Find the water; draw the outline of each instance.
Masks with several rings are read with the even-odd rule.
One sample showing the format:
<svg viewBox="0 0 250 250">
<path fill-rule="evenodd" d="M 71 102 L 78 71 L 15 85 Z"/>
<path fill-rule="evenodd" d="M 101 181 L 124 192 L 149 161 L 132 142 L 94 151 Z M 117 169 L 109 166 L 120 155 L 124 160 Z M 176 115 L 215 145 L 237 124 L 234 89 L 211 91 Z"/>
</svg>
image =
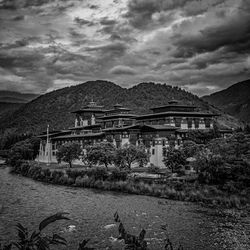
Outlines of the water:
<svg viewBox="0 0 250 250">
<path fill-rule="evenodd" d="M 67 239 L 69 245 L 65 248 L 58 247 L 54 249 L 77 249 L 78 242 L 83 239 L 90 238 L 89 246 L 95 247 L 97 249 L 119 249 L 120 245 L 115 241 L 118 235 L 118 231 L 113 218 L 113 215 L 117 210 L 125 226 L 129 232 L 138 234 L 143 227 L 147 231 L 146 235 L 150 249 L 163 249 L 165 234 L 176 244 L 181 243 L 185 249 L 200 249 L 204 250 L 209 249 L 250 249 L 249 236 L 249 218 L 243 218 L 236 221 L 232 219 L 213 215 L 213 211 L 196 204 L 159 199 L 152 197 L 122 194 L 110 192 L 104 192 L 87 189 L 50 185 L 34 181 L 30 179 L 19 176 L 9 174 L 7 168 L 0 168 L 0 240 L 4 241 L 8 240 L 15 239 L 15 226 L 18 221 L 31 229 L 37 228 L 40 221 L 51 214 L 61 211 L 68 212 L 70 221 L 61 221 L 49 226 L 48 231 L 58 232 Z"/>
</svg>

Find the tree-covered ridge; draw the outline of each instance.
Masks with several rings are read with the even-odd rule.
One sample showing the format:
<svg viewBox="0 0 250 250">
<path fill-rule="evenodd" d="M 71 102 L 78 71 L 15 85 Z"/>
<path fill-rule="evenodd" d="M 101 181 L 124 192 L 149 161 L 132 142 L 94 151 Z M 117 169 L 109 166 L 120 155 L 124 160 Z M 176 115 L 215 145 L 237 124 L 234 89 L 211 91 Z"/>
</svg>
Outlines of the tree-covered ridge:
<svg viewBox="0 0 250 250">
<path fill-rule="evenodd" d="M 220 108 L 224 111 L 231 115 L 232 115 L 243 121 L 250 122 L 250 96 L 249 98 L 250 90 L 250 80 L 245 80 L 247 81 L 240 82 L 233 85 L 226 89 L 212 94 L 208 96 L 204 96 L 203 99 L 216 106 Z"/>
<path fill-rule="evenodd" d="M 10 113 L 14 112 L 16 110 L 22 105 L 24 104 L 20 103 L 12 103 L 4 102 L 0 102 L 0 119 L 5 117 Z"/>
<path fill-rule="evenodd" d="M 26 103 L 34 99 L 40 95 L 37 94 L 25 93 L 15 92 L 17 91 L 12 91 L 0 90 L 0 102 L 11 103 Z"/>
<path fill-rule="evenodd" d="M 136 113 L 143 113 L 150 112 L 150 108 L 155 106 L 167 104 L 168 100 L 175 99 L 180 100 L 184 103 L 189 104 L 193 104 L 199 107 L 203 110 L 208 110 L 212 112 L 220 112 L 215 108 L 214 108 L 196 96 L 186 91 L 179 88 L 164 84 L 146 83 L 141 83 L 129 89 L 123 88 L 111 82 L 99 80 L 95 81 L 90 81 L 74 86 L 68 87 L 54 91 L 38 97 L 4 118 L 0 119 L 0 130 L 4 130 L 7 128 L 16 128 L 20 132 L 28 132 L 39 133 L 45 130 L 48 124 L 50 124 L 51 129 L 66 129 L 74 124 L 74 115 L 69 112 L 76 110 L 81 108 L 93 99 L 95 101 L 107 108 L 111 108 L 114 104 L 119 103 L 130 108 Z M 239 124 L 232 118 L 235 127 Z"/>
</svg>

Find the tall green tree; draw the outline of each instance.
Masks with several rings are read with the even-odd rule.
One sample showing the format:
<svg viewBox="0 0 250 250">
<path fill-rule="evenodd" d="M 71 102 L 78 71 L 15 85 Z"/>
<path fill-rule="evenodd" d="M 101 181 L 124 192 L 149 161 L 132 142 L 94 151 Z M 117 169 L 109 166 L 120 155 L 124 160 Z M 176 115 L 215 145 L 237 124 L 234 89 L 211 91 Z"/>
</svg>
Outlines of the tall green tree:
<svg viewBox="0 0 250 250">
<path fill-rule="evenodd" d="M 31 134 L 21 134 L 16 131 L 16 129 L 6 129 L 3 134 L 0 135 L 0 149 L 4 150 L 8 150 L 15 144 L 20 141 L 22 141 L 31 137 Z"/>
<path fill-rule="evenodd" d="M 172 173 L 177 172 L 181 169 L 182 166 L 186 164 L 186 157 L 182 149 L 176 149 L 172 147 L 169 147 L 163 160 L 164 163 L 166 167 L 170 169 Z"/>
<path fill-rule="evenodd" d="M 149 156 L 146 151 L 144 147 L 140 146 L 136 146 L 132 144 L 126 144 L 116 150 L 116 157 L 115 161 L 117 165 L 121 167 L 125 167 L 129 169 L 131 169 L 132 164 L 136 162 L 137 162 L 141 165 L 145 165 L 149 160 Z"/>
<path fill-rule="evenodd" d="M 79 159 L 80 156 L 82 151 L 81 148 L 80 144 L 76 143 L 69 143 L 71 142 L 63 144 L 59 147 L 57 152 L 56 155 L 57 160 L 60 164 L 61 161 L 67 162 L 68 163 L 70 168 L 72 167 L 72 161 L 78 159 Z"/>
<path fill-rule="evenodd" d="M 204 147 L 204 144 L 198 144 L 193 141 L 189 140 L 185 141 L 184 140 L 183 147 L 179 150 L 182 150 L 185 155 L 186 158 L 192 157 Z"/>
<path fill-rule="evenodd" d="M 15 165 L 18 161 L 25 160 L 34 160 L 37 155 L 39 151 L 40 139 L 36 138 L 37 137 L 33 137 L 16 143 L 11 147 L 8 157 L 8 163 L 11 165 Z"/>
<path fill-rule="evenodd" d="M 97 143 L 92 146 L 87 147 L 86 150 L 86 154 L 85 159 L 86 157 L 87 161 L 92 163 L 93 164 L 104 164 L 107 169 L 109 167 L 107 166 L 114 163 L 115 152 L 115 148 L 113 144 L 109 142 L 100 142 L 102 143 Z"/>
</svg>

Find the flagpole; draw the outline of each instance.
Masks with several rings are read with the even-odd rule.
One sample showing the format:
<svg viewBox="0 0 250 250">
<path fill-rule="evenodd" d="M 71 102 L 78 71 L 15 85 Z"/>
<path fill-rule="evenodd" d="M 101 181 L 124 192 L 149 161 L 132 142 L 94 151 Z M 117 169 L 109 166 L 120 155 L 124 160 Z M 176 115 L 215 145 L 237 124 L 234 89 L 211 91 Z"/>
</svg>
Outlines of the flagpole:
<svg viewBox="0 0 250 250">
<path fill-rule="evenodd" d="M 47 164 L 48 166 L 50 162 L 49 161 L 50 155 L 49 157 L 50 152 L 49 141 L 49 123 L 47 126 Z"/>
<path fill-rule="evenodd" d="M 49 143 L 49 123 L 47 126 L 47 143 Z"/>
</svg>

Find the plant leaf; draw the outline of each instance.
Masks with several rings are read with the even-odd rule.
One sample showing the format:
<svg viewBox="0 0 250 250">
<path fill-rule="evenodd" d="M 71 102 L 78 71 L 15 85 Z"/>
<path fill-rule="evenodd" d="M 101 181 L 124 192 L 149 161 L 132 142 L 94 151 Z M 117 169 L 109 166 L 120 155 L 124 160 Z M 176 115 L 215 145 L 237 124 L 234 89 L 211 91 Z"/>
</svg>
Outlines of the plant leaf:
<svg viewBox="0 0 250 250">
<path fill-rule="evenodd" d="M 63 215 L 69 214 L 70 213 L 60 212 L 48 217 L 42 221 L 39 225 L 39 230 L 42 231 L 45 227 L 54 222 L 58 220 L 71 220 Z"/>
<path fill-rule="evenodd" d="M 78 250 L 85 250 L 86 248 L 87 243 L 91 240 L 89 239 L 85 239 L 80 243 L 79 244 Z"/>
<path fill-rule="evenodd" d="M 16 225 L 18 233 L 18 238 L 19 236 L 20 241 L 24 241 L 26 240 L 28 236 L 28 232 L 27 228 L 23 227 L 22 224 L 19 223 Z"/>
<path fill-rule="evenodd" d="M 67 243 L 66 239 L 57 234 L 53 234 L 53 236 L 50 242 L 50 244 L 54 244 L 58 245 L 59 244 L 63 245 L 67 245 Z"/>
<path fill-rule="evenodd" d="M 139 237 L 139 241 L 143 241 L 146 233 L 147 232 L 143 229 L 140 233 Z"/>
<path fill-rule="evenodd" d="M 3 249 L 4 250 L 11 250 L 12 248 L 12 243 L 9 244 L 4 246 Z M 1 246 L 0 245 L 0 247 L 1 247 Z"/>
</svg>

